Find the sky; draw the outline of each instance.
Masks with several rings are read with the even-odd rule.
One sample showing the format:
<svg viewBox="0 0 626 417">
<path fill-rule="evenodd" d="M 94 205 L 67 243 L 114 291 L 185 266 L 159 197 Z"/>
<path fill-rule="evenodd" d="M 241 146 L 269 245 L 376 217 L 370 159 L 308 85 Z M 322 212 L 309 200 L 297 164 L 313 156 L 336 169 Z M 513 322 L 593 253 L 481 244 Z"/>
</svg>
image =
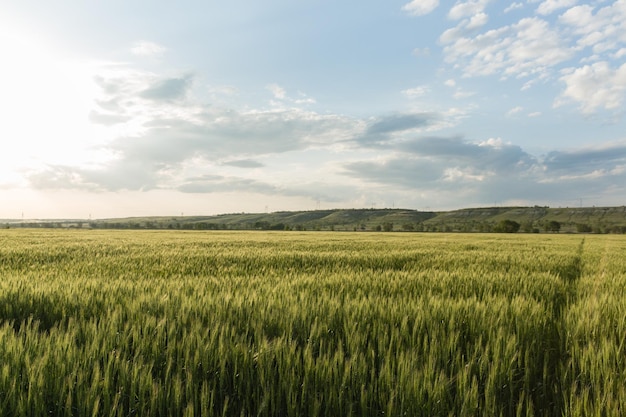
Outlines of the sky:
<svg viewBox="0 0 626 417">
<path fill-rule="evenodd" d="M 100 218 L 161 215 L 168 216 L 342 208 L 404 208 L 420 210 L 449 210 L 470 207 L 532 205 L 559 207 L 622 206 L 626 201 L 626 1 L 530 0 L 510 2 L 491 0 L 448 1 L 428 0 L 298 0 L 233 1 L 193 0 L 109 0 L 105 2 L 22 0 L 0 0 L 0 218 Z"/>
</svg>

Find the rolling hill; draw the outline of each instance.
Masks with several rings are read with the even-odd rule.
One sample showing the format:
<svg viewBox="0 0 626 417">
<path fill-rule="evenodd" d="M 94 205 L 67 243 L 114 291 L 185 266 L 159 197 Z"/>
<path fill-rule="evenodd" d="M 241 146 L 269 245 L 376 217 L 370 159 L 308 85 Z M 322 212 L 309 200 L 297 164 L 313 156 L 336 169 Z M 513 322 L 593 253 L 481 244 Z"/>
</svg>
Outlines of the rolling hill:
<svg viewBox="0 0 626 417">
<path fill-rule="evenodd" d="M 506 220 L 517 222 L 520 226 L 520 232 L 534 233 L 547 232 L 550 222 L 558 222 L 561 232 L 572 233 L 626 233 L 626 206 L 612 207 L 556 208 L 535 206 L 533 207 L 497 207 L 471 208 L 449 211 L 421 211 L 405 209 L 341 209 L 302 211 L 283 211 L 267 213 L 237 213 L 208 216 L 173 216 L 118 218 L 93 220 L 4 220 L 0 221 L 6 227 L 62 227 L 140 229 L 238 230 L 324 230 L 347 231 L 417 231 L 440 232 L 489 232 L 497 230 L 497 225 Z"/>
</svg>

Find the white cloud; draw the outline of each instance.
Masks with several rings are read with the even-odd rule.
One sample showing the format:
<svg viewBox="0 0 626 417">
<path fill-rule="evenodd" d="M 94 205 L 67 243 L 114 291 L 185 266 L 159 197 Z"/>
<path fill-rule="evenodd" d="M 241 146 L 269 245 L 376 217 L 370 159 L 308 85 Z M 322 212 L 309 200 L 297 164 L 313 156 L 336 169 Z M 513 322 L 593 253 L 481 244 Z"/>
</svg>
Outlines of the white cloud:
<svg viewBox="0 0 626 417">
<path fill-rule="evenodd" d="M 412 54 L 413 55 L 417 57 L 421 57 L 423 56 L 425 57 L 430 56 L 430 49 L 426 47 L 424 48 L 417 48 L 413 49 Z"/>
<path fill-rule="evenodd" d="M 517 106 L 509 110 L 506 114 L 506 115 L 510 117 L 523 111 L 523 107 L 519 106 Z"/>
<path fill-rule="evenodd" d="M 577 2 L 577 0 L 545 0 L 538 6 L 537 11 L 538 14 L 545 15 L 551 14 L 557 10 L 569 7 L 575 5 Z"/>
<path fill-rule="evenodd" d="M 603 61 L 588 65 L 578 68 L 566 70 L 560 80 L 566 85 L 565 89 L 561 95 L 555 102 L 555 106 L 559 106 L 571 101 L 579 103 L 582 112 L 587 114 L 592 113 L 598 109 L 615 110 L 620 108 L 624 100 L 626 93 L 626 63 L 617 68 L 613 68 L 610 63 Z"/>
<path fill-rule="evenodd" d="M 443 182 L 452 182 L 456 183 L 461 182 L 471 182 L 476 181 L 480 182 L 485 180 L 487 176 L 485 173 L 481 174 L 477 174 L 470 170 L 464 170 L 458 167 L 454 167 L 445 169 L 442 175 L 441 180 Z"/>
<path fill-rule="evenodd" d="M 401 93 L 410 98 L 414 98 L 419 97 L 424 95 L 430 91 L 430 88 L 427 86 L 419 86 L 417 87 L 405 90 L 401 91 L 403 92 Z"/>
<path fill-rule="evenodd" d="M 490 138 L 485 141 L 478 142 L 477 145 L 480 146 L 489 146 L 493 148 L 500 149 L 502 149 L 503 146 L 508 145 L 512 145 L 509 143 L 505 144 L 503 140 L 499 137 L 495 138 Z"/>
<path fill-rule="evenodd" d="M 293 100 L 294 103 L 298 105 L 310 104 L 314 104 L 318 102 L 313 98 L 305 96 L 300 96 L 302 97 Z"/>
<path fill-rule="evenodd" d="M 513 2 L 511 5 L 504 9 L 504 13 L 508 13 L 514 10 L 516 10 L 522 8 L 523 8 L 523 3 L 519 2 Z"/>
<path fill-rule="evenodd" d="M 283 88 L 276 84 L 271 84 L 266 87 L 266 88 L 273 94 L 274 98 L 281 100 L 286 98 L 286 92 Z"/>
<path fill-rule="evenodd" d="M 446 44 L 453 43 L 459 41 L 463 39 L 462 35 L 463 35 L 463 26 L 456 26 L 458 27 L 451 28 L 444 31 L 440 36 L 439 40 L 442 44 Z M 444 51 L 451 52 L 448 50 L 444 49 Z"/>
<path fill-rule="evenodd" d="M 166 48 L 156 43 L 148 41 L 143 41 L 143 40 L 135 43 L 131 49 L 132 53 L 139 56 L 158 56 L 163 54 L 166 50 Z"/>
<path fill-rule="evenodd" d="M 409 3 L 405 4 L 401 9 L 413 16 L 420 16 L 428 14 L 435 10 L 439 4 L 439 0 L 413 0 Z"/>
<path fill-rule="evenodd" d="M 540 112 L 532 112 L 528 114 L 528 117 L 532 118 L 539 117 L 543 114 Z"/>
<path fill-rule="evenodd" d="M 444 84 L 449 87 L 453 87 L 456 86 L 456 81 L 453 79 L 449 79 L 445 81 Z"/>
<path fill-rule="evenodd" d="M 449 10 L 448 16 L 450 19 L 457 20 L 482 14 L 486 6 L 491 0 L 470 0 L 472 1 L 458 2 Z"/>
<path fill-rule="evenodd" d="M 559 21 L 571 30 L 577 37 L 577 44 L 580 49 L 590 48 L 594 54 L 614 53 L 623 48 L 626 43 L 626 2 L 622 1 L 616 1 L 611 4 L 596 10 L 590 5 L 583 5 L 572 7 L 560 16 Z"/>
<path fill-rule="evenodd" d="M 271 84 L 266 86 L 266 89 L 272 93 L 273 99 L 269 101 L 271 105 L 276 108 L 283 108 L 288 104 L 297 106 L 302 105 L 306 105 L 315 104 L 316 102 L 315 98 L 310 97 L 302 91 L 298 91 L 295 97 L 288 95 L 286 90 L 277 84 Z"/>
<path fill-rule="evenodd" d="M 490 0 L 475 0 L 466 2 L 459 2 L 448 12 L 448 17 L 453 20 L 462 20 L 454 27 L 446 30 L 440 37 L 440 40 L 443 44 L 453 42 L 479 30 L 481 27 L 485 26 L 490 17 L 483 11 Z"/>
<path fill-rule="evenodd" d="M 582 27 L 580 28 L 588 27 L 592 24 L 593 16 L 593 7 L 589 5 L 585 4 L 579 6 L 573 7 L 568 10 L 559 17 L 560 21 L 575 27 Z"/>
<path fill-rule="evenodd" d="M 510 24 L 482 31 L 488 16 L 483 12 L 490 1 L 484 0 L 467 1 L 457 1 L 447 15 L 458 23 L 440 34 L 439 40 L 443 47 L 445 62 L 462 73 L 463 77 L 490 76 L 499 76 L 501 80 L 513 77 L 525 80 L 520 90 L 525 91 L 535 84 L 560 79 L 566 88 L 554 103 L 558 106 L 569 100 L 581 104 L 581 110 L 587 113 L 600 109 L 616 109 L 623 101 L 623 87 L 618 69 L 610 71 L 602 66 L 613 60 L 623 61 L 626 54 L 626 0 L 598 1 L 591 4 L 577 4 L 578 0 L 528 0 L 527 3 L 536 4 L 537 17 L 525 17 Z M 524 3 L 516 2 L 506 8 L 505 12 L 524 7 Z M 560 10 L 564 10 L 558 18 L 543 18 Z"/>
<path fill-rule="evenodd" d="M 519 77 L 540 76 L 549 68 L 565 61 L 572 57 L 573 53 L 567 46 L 556 30 L 551 27 L 547 22 L 538 18 L 525 18 L 512 25 L 490 30 L 473 37 L 464 37 L 458 27 L 447 31 L 440 38 L 441 43 L 448 44 L 444 49 L 447 62 L 462 70 L 466 76 L 490 75 L 499 73 L 505 77 L 513 75 Z"/>
<path fill-rule="evenodd" d="M 488 15 L 482 12 L 480 12 L 471 17 L 469 21 L 466 26 L 466 28 L 470 30 L 479 28 L 485 25 L 488 21 Z"/>
<path fill-rule="evenodd" d="M 461 89 L 457 89 L 453 96 L 456 99 L 461 99 L 468 98 L 475 95 L 476 94 L 475 92 L 467 91 Z"/>
<path fill-rule="evenodd" d="M 239 90 L 235 87 L 230 85 L 217 85 L 215 86 L 210 86 L 208 89 L 208 93 L 212 95 L 216 95 L 231 96 L 237 94 Z"/>
</svg>

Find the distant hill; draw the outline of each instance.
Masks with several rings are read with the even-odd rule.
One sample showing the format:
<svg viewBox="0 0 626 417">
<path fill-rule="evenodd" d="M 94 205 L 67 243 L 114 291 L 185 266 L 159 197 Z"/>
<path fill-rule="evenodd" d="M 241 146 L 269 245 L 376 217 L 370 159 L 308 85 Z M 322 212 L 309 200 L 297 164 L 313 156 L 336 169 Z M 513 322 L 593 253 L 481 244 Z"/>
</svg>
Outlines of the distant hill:
<svg viewBox="0 0 626 417">
<path fill-rule="evenodd" d="M 498 225 L 507 220 L 520 224 L 519 232 L 542 233 L 550 230 L 550 224 L 558 223 L 560 233 L 626 233 L 626 207 L 554 208 L 536 206 L 534 207 L 499 207 L 471 208 L 441 212 L 400 209 L 342 209 L 303 211 L 286 211 L 267 213 L 238 213 L 209 216 L 175 216 L 122 218 L 93 220 L 34 220 L 25 222 L 13 220 L 0 221 L 6 227 L 67 227 L 133 229 L 180 229 L 203 230 L 324 230 L 347 231 L 417 231 L 440 232 L 490 232 L 498 230 Z"/>
<path fill-rule="evenodd" d="M 439 230 L 456 231 L 492 231 L 495 226 L 505 220 L 511 220 L 520 224 L 520 231 L 527 232 L 541 232 L 545 231 L 550 222 L 559 222 L 561 232 L 604 233 L 626 233 L 626 207 L 558 208 L 536 207 L 497 207 L 464 209 L 446 212 L 440 212 L 434 217 L 423 223 L 430 229 L 435 228 Z"/>
<path fill-rule="evenodd" d="M 143 225 L 152 228 L 198 229 L 287 230 L 342 230 L 346 231 L 363 230 L 376 230 L 377 226 L 381 227 L 385 224 L 395 224 L 394 229 L 401 230 L 403 224 L 418 225 L 434 217 L 438 213 L 398 209 L 337 209 L 335 210 L 296 211 L 286 211 L 267 213 L 240 213 L 209 216 L 161 217 L 114 219 L 107 219 L 89 223 L 93 227 L 119 227 Z"/>
</svg>

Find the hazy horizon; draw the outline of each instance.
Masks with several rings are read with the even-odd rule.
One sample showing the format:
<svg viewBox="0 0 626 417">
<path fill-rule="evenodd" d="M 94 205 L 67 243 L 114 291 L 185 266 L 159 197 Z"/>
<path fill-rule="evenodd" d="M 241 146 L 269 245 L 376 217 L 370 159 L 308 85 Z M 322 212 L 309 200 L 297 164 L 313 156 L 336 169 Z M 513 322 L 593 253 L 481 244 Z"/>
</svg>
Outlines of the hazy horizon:
<svg viewBox="0 0 626 417">
<path fill-rule="evenodd" d="M 3 5 L 0 27 L 3 64 L 0 68 L 0 138 L 0 219 L 99 218 L 220 214 L 224 213 L 394 207 L 430 211 L 491 206 L 623 206 L 626 194 L 626 1 L 531 0 L 503 3 L 490 0 L 455 1 L 422 0 L 331 2 L 327 0 L 209 3 L 196 0 L 87 3 L 76 0 L 49 2 L 26 0 Z"/>
</svg>

